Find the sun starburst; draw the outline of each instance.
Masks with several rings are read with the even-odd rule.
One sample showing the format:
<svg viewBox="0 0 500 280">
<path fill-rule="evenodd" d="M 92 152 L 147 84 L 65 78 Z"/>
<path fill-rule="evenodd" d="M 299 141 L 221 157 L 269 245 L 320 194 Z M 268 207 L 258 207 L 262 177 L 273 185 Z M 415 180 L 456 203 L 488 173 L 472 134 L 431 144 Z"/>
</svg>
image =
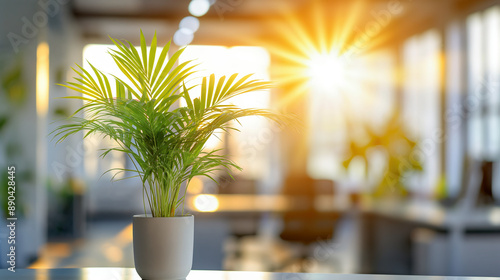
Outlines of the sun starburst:
<svg viewBox="0 0 500 280">
<path fill-rule="evenodd" d="M 303 11 L 299 14 L 295 13 L 285 13 L 277 20 L 272 21 L 270 25 L 278 36 L 260 43 L 269 50 L 273 58 L 272 74 L 273 80 L 277 81 L 279 87 L 288 89 L 286 95 L 281 98 L 280 105 L 285 106 L 304 94 L 312 92 L 319 92 L 326 94 L 348 93 L 356 90 L 356 84 L 365 77 L 370 76 L 367 72 L 356 67 L 354 61 L 371 48 L 370 40 L 366 40 L 366 34 L 361 31 L 359 25 L 363 20 L 363 16 L 366 9 L 364 1 L 354 1 L 342 7 L 342 12 L 327 1 L 314 1 L 308 10 Z M 379 35 L 374 42 L 378 42 L 382 39 Z"/>
</svg>

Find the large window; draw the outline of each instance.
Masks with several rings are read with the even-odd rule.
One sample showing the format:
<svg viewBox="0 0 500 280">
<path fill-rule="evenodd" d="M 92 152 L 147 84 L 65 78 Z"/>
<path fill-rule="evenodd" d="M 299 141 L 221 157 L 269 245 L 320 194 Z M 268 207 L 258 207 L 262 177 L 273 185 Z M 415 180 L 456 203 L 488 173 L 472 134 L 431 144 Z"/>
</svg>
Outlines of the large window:
<svg viewBox="0 0 500 280">
<path fill-rule="evenodd" d="M 403 100 L 402 99 L 404 121 L 407 125 L 407 129 L 410 136 L 419 142 L 419 153 L 423 168 L 423 172 L 412 177 L 409 187 L 415 192 L 430 195 L 436 186 L 441 175 L 441 144 L 440 133 L 442 133 L 441 120 L 441 102 L 440 87 L 441 67 L 440 62 L 441 40 L 438 32 L 433 29 L 422 34 L 409 38 L 403 46 L 403 57 L 404 77 Z"/>
<path fill-rule="evenodd" d="M 469 152 L 472 157 L 476 159 L 492 160 L 498 158 L 500 150 L 500 98 L 499 94 L 500 72 L 500 9 L 498 6 L 489 9 L 484 12 L 470 15 L 467 20 L 468 73 L 468 93 L 469 129 L 468 133 L 469 147 Z"/>
<path fill-rule="evenodd" d="M 498 197 L 500 190 L 500 176 L 498 176 L 500 169 L 498 162 L 500 155 L 500 34 L 500 6 L 496 6 L 481 12 L 475 13 L 469 16 L 466 21 L 467 33 L 467 80 L 468 84 L 467 91 L 467 101 L 465 105 L 469 114 L 468 123 L 468 155 L 475 160 L 484 161 L 492 161 L 496 162 L 493 183 L 494 191 Z"/>
</svg>

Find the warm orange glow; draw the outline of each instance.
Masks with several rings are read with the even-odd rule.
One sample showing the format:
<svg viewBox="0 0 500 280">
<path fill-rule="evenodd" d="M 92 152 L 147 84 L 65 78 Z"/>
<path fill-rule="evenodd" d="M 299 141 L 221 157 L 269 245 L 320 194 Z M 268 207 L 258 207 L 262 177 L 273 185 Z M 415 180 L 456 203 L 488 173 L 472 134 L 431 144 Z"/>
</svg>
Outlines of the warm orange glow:
<svg viewBox="0 0 500 280">
<path fill-rule="evenodd" d="M 35 280 L 46 280 L 50 279 L 49 271 L 47 270 L 38 270 L 36 271 Z"/>
<path fill-rule="evenodd" d="M 124 246 L 132 242 L 133 238 L 133 227 L 131 222 L 130 224 L 125 227 L 115 238 L 115 239 L 119 245 Z"/>
<path fill-rule="evenodd" d="M 196 178 L 191 179 L 191 180 L 188 186 L 187 191 L 190 194 L 200 194 L 203 190 L 203 182 L 201 179 L 194 177 Z"/>
<path fill-rule="evenodd" d="M 116 262 L 120 262 L 123 258 L 123 253 L 121 248 L 115 245 L 109 244 L 104 244 L 102 250 L 106 258 L 110 261 L 116 263 Z"/>
<path fill-rule="evenodd" d="M 60 259 L 70 256 L 72 249 L 69 244 L 63 243 L 48 243 L 44 245 L 40 251 L 40 256 L 37 261 L 31 264 L 28 268 L 32 269 L 36 269 L 51 268 L 56 267 L 56 266 Z"/>
<path fill-rule="evenodd" d="M 49 45 L 45 42 L 43 42 L 38 45 L 37 50 L 36 80 L 36 108 L 38 116 L 45 116 L 48 110 L 49 96 Z"/>
<path fill-rule="evenodd" d="M 27 268 L 32 269 L 45 269 L 52 268 L 56 267 L 56 260 L 52 258 L 48 258 L 44 257 L 45 258 L 40 258 L 38 259 Z"/>
<path fill-rule="evenodd" d="M 356 60 L 360 58 L 374 47 L 387 39 L 387 34 L 379 33 L 367 36 L 365 28 L 360 29 L 357 25 L 361 20 L 365 9 L 363 1 L 355 1 L 349 5 L 348 12 L 335 16 L 326 16 L 325 12 L 327 8 L 325 2 L 315 1 L 310 12 L 306 12 L 301 15 L 285 14 L 281 20 L 270 23 L 280 35 L 278 39 L 272 42 L 261 42 L 271 53 L 276 62 L 273 66 L 273 77 L 282 87 L 287 88 L 287 94 L 280 101 L 279 106 L 286 106 L 306 93 L 336 94 L 340 93 L 355 94 L 361 91 L 358 87 L 360 80 L 370 77 L 369 73 L 362 68 L 356 67 Z"/>
</svg>

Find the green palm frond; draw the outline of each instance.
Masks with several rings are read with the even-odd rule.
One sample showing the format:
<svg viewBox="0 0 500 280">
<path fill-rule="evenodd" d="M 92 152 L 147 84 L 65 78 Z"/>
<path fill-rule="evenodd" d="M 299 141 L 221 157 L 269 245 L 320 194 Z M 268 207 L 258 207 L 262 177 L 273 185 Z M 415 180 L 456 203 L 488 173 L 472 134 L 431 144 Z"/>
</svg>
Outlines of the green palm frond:
<svg viewBox="0 0 500 280">
<path fill-rule="evenodd" d="M 95 134 L 114 140 L 118 146 L 105 149 L 102 153 L 103 157 L 112 152 L 120 152 L 126 154 L 134 164 L 134 169 L 113 169 L 106 172 L 135 172 L 134 177 L 139 177 L 143 185 L 145 199 L 154 217 L 173 216 L 184 202 L 185 194 L 181 194 L 181 185 L 196 176 L 206 176 L 211 179 L 213 173 L 220 170 L 241 169 L 237 164 L 214 151 L 204 151 L 205 144 L 216 130 L 237 130 L 234 121 L 246 116 L 262 116 L 283 125 L 291 118 L 263 109 L 243 109 L 227 103 L 236 96 L 270 88 L 270 82 L 251 79 L 251 75 L 240 77 L 236 74 L 218 79 L 213 74 L 202 79 L 201 84 L 186 89 L 185 82 L 194 76 L 196 65 L 191 61 L 178 64 L 178 60 L 184 49 L 178 50 L 169 57 L 170 41 L 157 55 L 157 38 L 155 33 L 149 49 L 141 30 L 140 39 L 139 51 L 129 42 L 110 38 L 118 49 L 108 51 L 120 70 L 126 76 L 125 80 L 103 73 L 91 64 L 90 72 L 79 66 L 74 69 L 76 81 L 61 85 L 80 93 L 82 95 L 67 97 L 84 100 L 84 105 L 71 116 L 70 122 L 59 126 L 52 134 L 59 142 L 76 133 L 84 131 L 84 137 Z M 201 90 L 200 97 L 192 99 L 189 92 L 197 89 Z M 85 111 L 85 118 L 77 117 L 77 113 Z M 179 106 L 181 100 L 185 101 L 186 106 Z"/>
</svg>

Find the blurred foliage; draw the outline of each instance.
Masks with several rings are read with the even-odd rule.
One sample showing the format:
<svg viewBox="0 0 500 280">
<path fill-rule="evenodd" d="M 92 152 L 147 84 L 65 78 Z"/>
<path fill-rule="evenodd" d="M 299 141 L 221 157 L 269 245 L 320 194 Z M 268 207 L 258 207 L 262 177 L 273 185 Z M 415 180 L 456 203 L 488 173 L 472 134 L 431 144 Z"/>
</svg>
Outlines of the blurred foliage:
<svg viewBox="0 0 500 280">
<path fill-rule="evenodd" d="M 1 81 L 1 85 L 3 89 L 7 94 L 8 99 L 10 103 L 19 105 L 25 102 L 27 91 L 27 87 L 23 77 L 22 58 L 19 56 L 15 58 L 14 62 L 11 66 L 7 66 L 7 70 L 2 72 Z"/>
<path fill-rule="evenodd" d="M 448 195 L 447 191 L 447 187 L 446 176 L 442 175 L 439 179 L 437 183 L 437 185 L 435 189 L 434 196 L 437 200 L 442 200 L 447 199 Z"/>
<path fill-rule="evenodd" d="M 409 138 L 406 133 L 400 114 L 396 111 L 391 116 L 383 129 L 375 131 L 368 123 L 358 124 L 350 123 L 348 127 L 352 127 L 361 128 L 365 137 L 359 137 L 359 133 L 355 134 L 352 130 L 348 132 L 349 156 L 343 161 L 343 165 L 347 170 L 354 159 L 359 159 L 363 160 L 366 167 L 366 176 L 369 171 L 369 155 L 372 150 L 376 148 L 383 150 L 386 154 L 386 166 L 382 179 L 375 187 L 372 193 L 375 197 L 391 195 L 398 195 L 405 196 L 409 193 L 405 185 L 405 176 L 412 172 L 423 170 L 420 160 L 411 155 L 417 150 L 417 142 Z"/>
<path fill-rule="evenodd" d="M 48 188 L 48 219 L 47 223 L 49 235 L 56 236 L 71 234 L 73 229 L 74 197 L 75 193 L 73 189 L 74 186 L 72 177 L 70 176 L 63 180 L 59 180 L 49 179 L 46 184 Z"/>
<path fill-rule="evenodd" d="M 62 107 L 62 106 L 60 107 L 56 107 L 53 112 L 54 116 L 60 117 L 65 119 L 70 117 L 71 115 L 71 114 L 66 107 Z"/>
<path fill-rule="evenodd" d="M 0 204 L 2 213 L 5 218 L 7 218 L 8 208 L 8 195 L 5 194 L 7 194 L 8 186 L 8 181 L 7 172 L 1 172 L 0 175 L 0 190 L 2 194 L 0 197 Z"/>
<path fill-rule="evenodd" d="M 58 67 L 54 74 L 54 79 L 56 83 L 64 83 L 65 79 L 66 68 L 65 70 L 65 68 L 61 66 L 62 67 Z"/>
<path fill-rule="evenodd" d="M 5 126 L 6 125 L 8 121 L 8 117 L 4 116 L 0 116 L 0 131 L 2 131 Z"/>
<path fill-rule="evenodd" d="M 0 102 L 5 102 L 4 107 L 5 109 L 0 116 L 0 149 L 4 150 L 3 154 L 7 157 L 1 162 L 7 165 L 13 165 L 16 160 L 22 158 L 24 155 L 22 146 L 15 137 L 7 137 L 7 131 L 11 135 L 16 133 L 9 129 L 12 125 L 17 110 L 26 103 L 27 91 L 27 83 L 24 77 L 23 64 L 23 54 L 21 53 L 14 57 L 1 57 L 0 62 L 0 91 L 3 97 Z M 21 186 L 34 179 L 32 168 L 24 164 L 23 170 L 16 169 L 15 179 L 16 185 L 16 215 L 23 216 L 26 210 L 21 201 Z M 8 180 L 7 172 L 1 172 L 0 177 L 0 193 L 6 194 L 8 187 Z M 2 195 L 0 198 L 0 209 L 5 217 L 7 214 L 8 200 L 7 195 Z"/>
</svg>

